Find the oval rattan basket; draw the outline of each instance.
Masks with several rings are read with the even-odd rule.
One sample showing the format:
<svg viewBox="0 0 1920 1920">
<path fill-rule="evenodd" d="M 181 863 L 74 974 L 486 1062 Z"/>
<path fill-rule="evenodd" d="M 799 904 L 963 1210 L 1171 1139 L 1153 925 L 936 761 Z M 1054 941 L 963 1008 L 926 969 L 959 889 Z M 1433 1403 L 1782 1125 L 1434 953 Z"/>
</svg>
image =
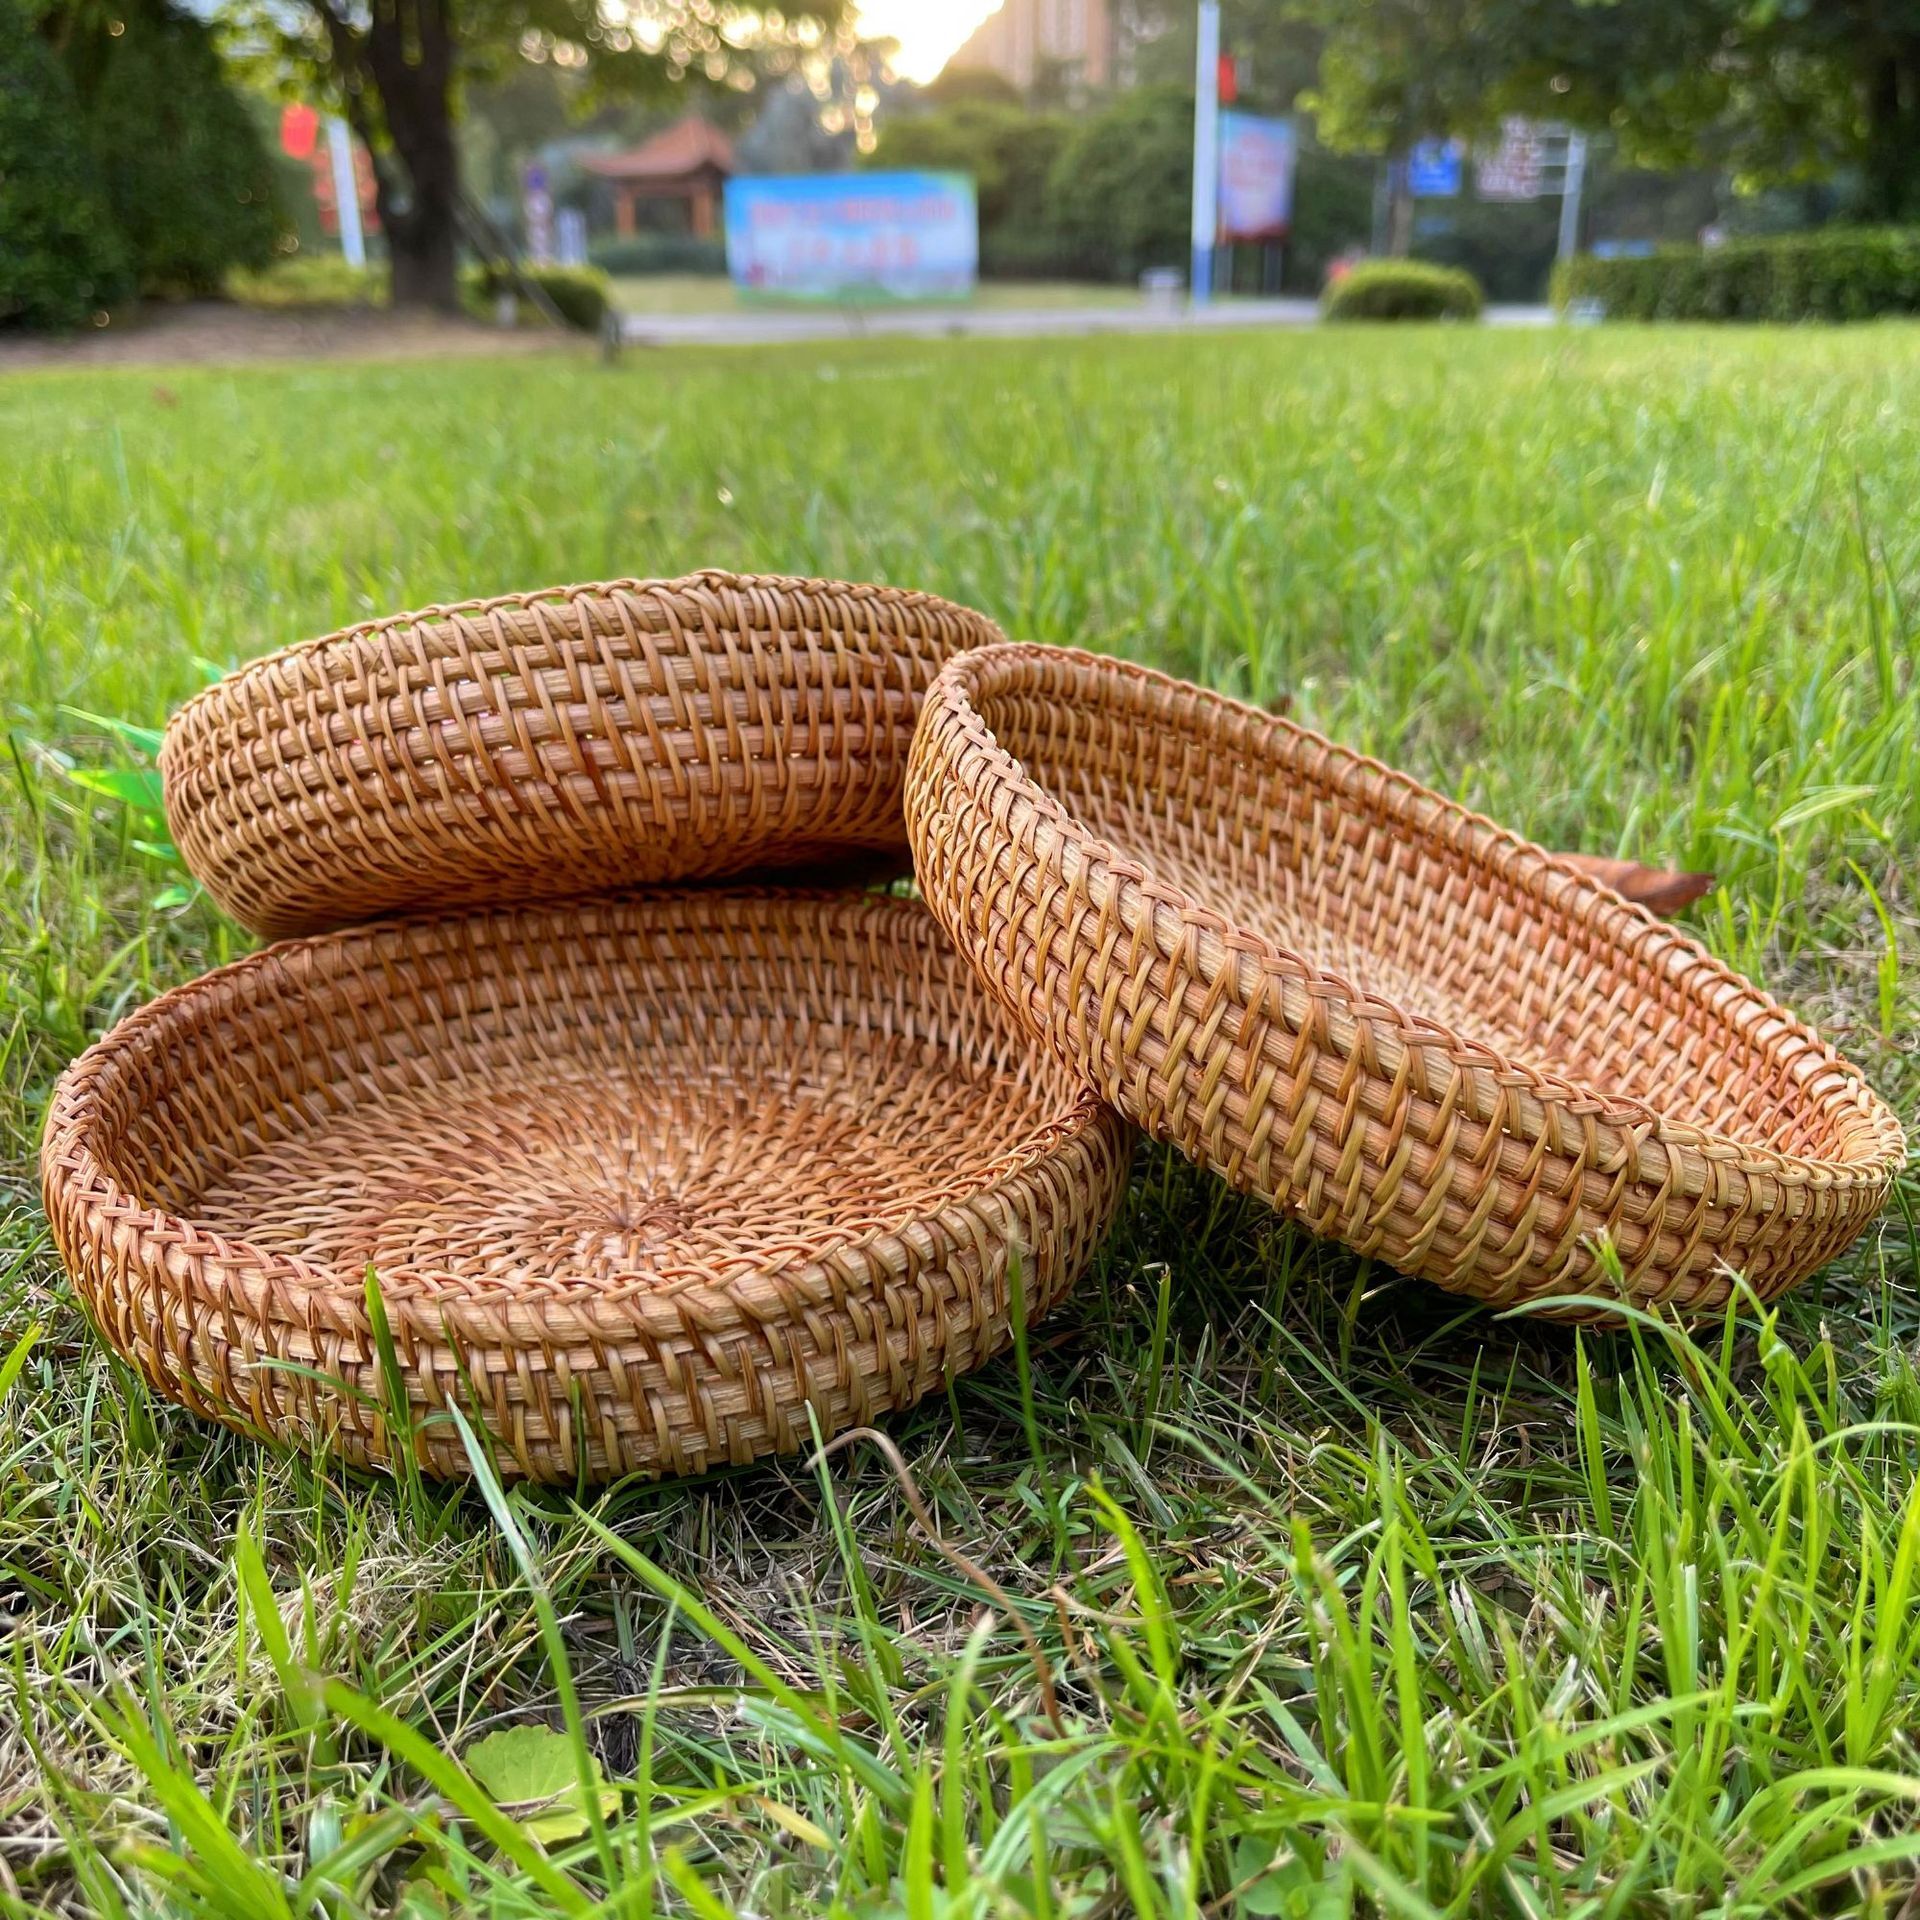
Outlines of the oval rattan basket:
<svg viewBox="0 0 1920 1920">
<path fill-rule="evenodd" d="M 900 898 L 693 891 L 378 925 L 278 946 L 172 991 L 130 1017 L 70 1068 L 56 1090 L 41 1156 L 45 1202 L 61 1252 L 105 1335 L 155 1386 L 201 1415 L 368 1461 L 391 1461 L 395 1439 L 363 1282 L 377 1272 L 422 1467 L 452 1475 L 468 1465 L 447 1407 L 479 1415 L 508 1473 L 545 1479 L 692 1472 L 806 1444 L 809 1407 L 828 1432 L 902 1406 L 993 1354 L 1008 1337 L 1009 1258 L 1019 1256 L 1030 1313 L 1052 1304 L 1091 1258 L 1123 1191 L 1131 1135 L 1118 1117 L 984 995 L 924 909 Z"/>
<path fill-rule="evenodd" d="M 1149 671 L 1073 650 L 999 645 L 952 661 L 933 687 L 915 738 L 906 802 L 918 877 L 928 902 L 999 1001 L 1070 1058 L 1120 1111 L 1194 1160 L 1364 1254 L 1498 1306 L 1558 1295 L 1708 1309 L 1727 1298 L 1736 1271 L 1766 1297 L 1810 1274 L 1858 1236 L 1880 1207 L 1905 1150 L 1900 1126 L 1858 1073 L 1790 1014 L 1685 937 L 1562 862 L 1387 768 L 1291 723 Z M 1595 1243 L 1604 1235 L 1620 1262 L 1617 1285 Z"/>
<path fill-rule="evenodd" d="M 865 851 L 906 856 L 899 801 L 912 725 L 927 684 L 950 654 L 1004 637 L 985 617 L 929 595 L 882 586 L 707 572 L 672 581 L 624 581 L 475 601 L 367 623 L 254 660 L 185 704 L 167 727 L 160 758 L 168 817 L 186 862 L 228 914 L 267 937 L 311 933 L 392 913 L 507 904 L 817 863 Z"/>
</svg>

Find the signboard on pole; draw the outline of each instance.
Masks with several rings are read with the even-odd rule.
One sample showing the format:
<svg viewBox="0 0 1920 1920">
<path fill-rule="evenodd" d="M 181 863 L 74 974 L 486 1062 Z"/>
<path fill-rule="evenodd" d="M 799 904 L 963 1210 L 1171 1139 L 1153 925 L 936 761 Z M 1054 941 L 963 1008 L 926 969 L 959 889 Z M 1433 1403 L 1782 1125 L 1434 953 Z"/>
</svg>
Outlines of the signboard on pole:
<svg viewBox="0 0 1920 1920">
<path fill-rule="evenodd" d="M 1284 239 L 1290 228 L 1296 142 L 1292 120 L 1224 110 L 1219 117 L 1220 167 L 1218 213 L 1220 236 L 1227 243 Z"/>
<path fill-rule="evenodd" d="M 553 264 L 553 203 L 549 187 L 549 176 L 545 165 L 534 161 L 524 169 L 522 184 L 522 216 L 527 254 L 533 264 L 543 266 Z"/>
<path fill-rule="evenodd" d="M 1464 146 L 1458 139 L 1425 139 L 1414 144 L 1409 153 L 1406 165 L 1406 189 L 1414 198 L 1453 198 L 1459 196 L 1462 187 Z"/>
<path fill-rule="evenodd" d="M 1510 116 L 1503 120 L 1500 143 L 1493 151 L 1480 157 L 1476 169 L 1476 185 L 1480 199 L 1494 201 L 1531 201 L 1542 196 L 1547 161 L 1544 128 L 1522 116 Z"/>
<path fill-rule="evenodd" d="M 970 295 L 978 273 L 978 229 L 974 184 L 967 175 L 925 172 L 878 172 L 837 175 L 742 176 L 725 183 L 726 250 L 729 273 L 736 285 L 747 292 L 824 300 L 949 299 Z"/>
<path fill-rule="evenodd" d="M 322 233 L 340 238 L 345 257 L 355 268 L 365 264 L 364 233 L 378 230 L 374 181 L 366 150 L 353 141 L 345 122 L 333 115 L 324 117 L 304 104 L 288 103 L 281 109 L 280 146 L 288 157 L 305 163 L 311 171 L 315 213 Z"/>
</svg>

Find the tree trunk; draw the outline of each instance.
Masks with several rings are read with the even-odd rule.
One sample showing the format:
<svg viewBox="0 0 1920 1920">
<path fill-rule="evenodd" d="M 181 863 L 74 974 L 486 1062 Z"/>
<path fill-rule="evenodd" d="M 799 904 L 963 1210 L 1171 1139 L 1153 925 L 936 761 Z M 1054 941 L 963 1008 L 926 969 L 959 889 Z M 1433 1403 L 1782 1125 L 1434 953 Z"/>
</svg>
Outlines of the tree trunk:
<svg viewBox="0 0 1920 1920">
<path fill-rule="evenodd" d="M 1862 170 L 1865 215 L 1870 220 L 1895 224 L 1920 219 L 1920 36 L 1876 49 L 1863 88 L 1865 131 Z"/>
<path fill-rule="evenodd" d="M 391 303 L 394 308 L 426 308 L 449 314 L 460 312 L 455 224 L 450 209 L 430 218 L 411 218 L 399 231 L 388 226 L 391 278 Z"/>
<path fill-rule="evenodd" d="M 1387 223 L 1387 254 L 1394 258 L 1410 257 L 1413 236 L 1415 205 L 1406 177 L 1406 163 L 1403 159 L 1395 165 L 1392 176 Z"/>
<path fill-rule="evenodd" d="M 437 131 L 417 128 L 402 156 L 407 175 L 405 205 L 390 206 L 400 195 L 381 195 L 381 222 L 387 236 L 391 267 L 391 300 L 394 307 L 422 307 L 449 313 L 458 312 L 457 239 L 458 175 L 450 122 Z"/>
<path fill-rule="evenodd" d="M 328 0 L 317 0 L 345 76 L 349 114 L 374 160 L 378 212 L 391 257 L 391 297 L 394 307 L 425 307 L 450 313 L 459 311 L 457 263 L 459 175 L 451 106 L 453 35 L 449 13 L 452 0 L 375 0 L 365 27 L 357 30 L 333 12 Z M 386 141 L 376 141 L 366 95 L 377 95 Z"/>
</svg>

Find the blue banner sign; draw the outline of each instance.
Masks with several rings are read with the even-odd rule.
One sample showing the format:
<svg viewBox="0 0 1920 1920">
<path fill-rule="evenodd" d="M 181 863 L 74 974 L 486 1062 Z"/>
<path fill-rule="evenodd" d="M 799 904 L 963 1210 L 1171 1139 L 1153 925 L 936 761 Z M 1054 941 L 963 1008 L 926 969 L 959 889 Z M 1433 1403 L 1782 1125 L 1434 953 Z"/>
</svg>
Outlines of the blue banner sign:
<svg viewBox="0 0 1920 1920">
<path fill-rule="evenodd" d="M 1222 241 L 1265 241 L 1283 238 L 1289 230 L 1296 149 L 1294 127 L 1289 119 L 1257 116 L 1235 111 L 1222 111 L 1219 116 L 1219 228 Z"/>
<path fill-rule="evenodd" d="M 1413 145 L 1406 163 L 1406 184 L 1408 193 L 1414 198 L 1454 198 L 1461 194 L 1463 179 L 1464 143 L 1451 139 L 1425 139 Z"/>
<path fill-rule="evenodd" d="M 978 264 L 978 231 L 974 183 L 966 175 L 928 172 L 873 172 L 830 175 L 737 177 L 725 187 L 726 252 L 730 276 L 743 292 L 823 300 L 928 299 L 964 298 L 974 290 Z"/>
</svg>

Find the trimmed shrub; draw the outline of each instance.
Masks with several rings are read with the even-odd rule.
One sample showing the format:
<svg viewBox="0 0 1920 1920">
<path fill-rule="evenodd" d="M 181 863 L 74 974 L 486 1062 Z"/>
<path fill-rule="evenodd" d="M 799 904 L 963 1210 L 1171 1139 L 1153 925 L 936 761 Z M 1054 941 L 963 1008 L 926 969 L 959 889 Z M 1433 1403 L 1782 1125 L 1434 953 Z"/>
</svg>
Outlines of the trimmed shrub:
<svg viewBox="0 0 1920 1920">
<path fill-rule="evenodd" d="M 114 39 L 86 111 L 112 215 L 127 243 L 143 291 L 158 294 L 212 294 L 233 268 L 265 269 L 287 225 L 279 209 L 274 165 L 243 102 L 226 83 L 209 31 L 199 19 L 170 9 L 129 7 L 123 35 Z"/>
<path fill-rule="evenodd" d="M 585 332 L 598 333 L 609 306 L 610 290 L 606 274 L 596 267 L 576 268 L 527 266 L 514 273 L 487 265 L 472 269 L 463 277 L 469 306 L 490 319 L 494 302 L 501 293 L 518 293 L 520 285 L 529 282 L 539 286 L 569 326 Z M 528 303 L 521 299 L 519 319 L 528 319 Z"/>
<path fill-rule="evenodd" d="M 133 291 L 124 246 L 113 224 L 93 153 L 86 141 L 78 101 L 68 75 L 14 0 L 0 0 L 0 325 L 59 330 L 80 326 L 97 310 L 127 297 Z"/>
<path fill-rule="evenodd" d="M 1475 320 L 1483 310 L 1480 284 L 1465 271 L 1409 260 L 1379 260 L 1361 263 L 1340 280 L 1329 285 L 1322 296 L 1322 317 L 1333 321 Z"/>
<path fill-rule="evenodd" d="M 1596 301 L 1609 319 L 1754 322 L 1847 321 L 1920 312 L 1920 228 L 1835 228 L 1821 231 L 1729 240 L 1715 247 L 1666 247 L 1639 258 L 1578 257 L 1555 272 L 1553 293 L 1557 306 Z"/>
<path fill-rule="evenodd" d="M 588 249 L 592 265 L 607 275 L 638 276 L 673 274 L 721 275 L 726 271 L 724 242 L 719 239 L 667 233 L 644 233 L 594 244 Z"/>
<path fill-rule="evenodd" d="M 338 254 L 302 254 L 281 260 L 263 271 L 240 269 L 230 274 L 225 284 L 226 296 L 241 305 L 268 310 L 308 307 L 335 308 L 384 304 L 387 276 L 382 268 L 354 267 Z"/>
</svg>

